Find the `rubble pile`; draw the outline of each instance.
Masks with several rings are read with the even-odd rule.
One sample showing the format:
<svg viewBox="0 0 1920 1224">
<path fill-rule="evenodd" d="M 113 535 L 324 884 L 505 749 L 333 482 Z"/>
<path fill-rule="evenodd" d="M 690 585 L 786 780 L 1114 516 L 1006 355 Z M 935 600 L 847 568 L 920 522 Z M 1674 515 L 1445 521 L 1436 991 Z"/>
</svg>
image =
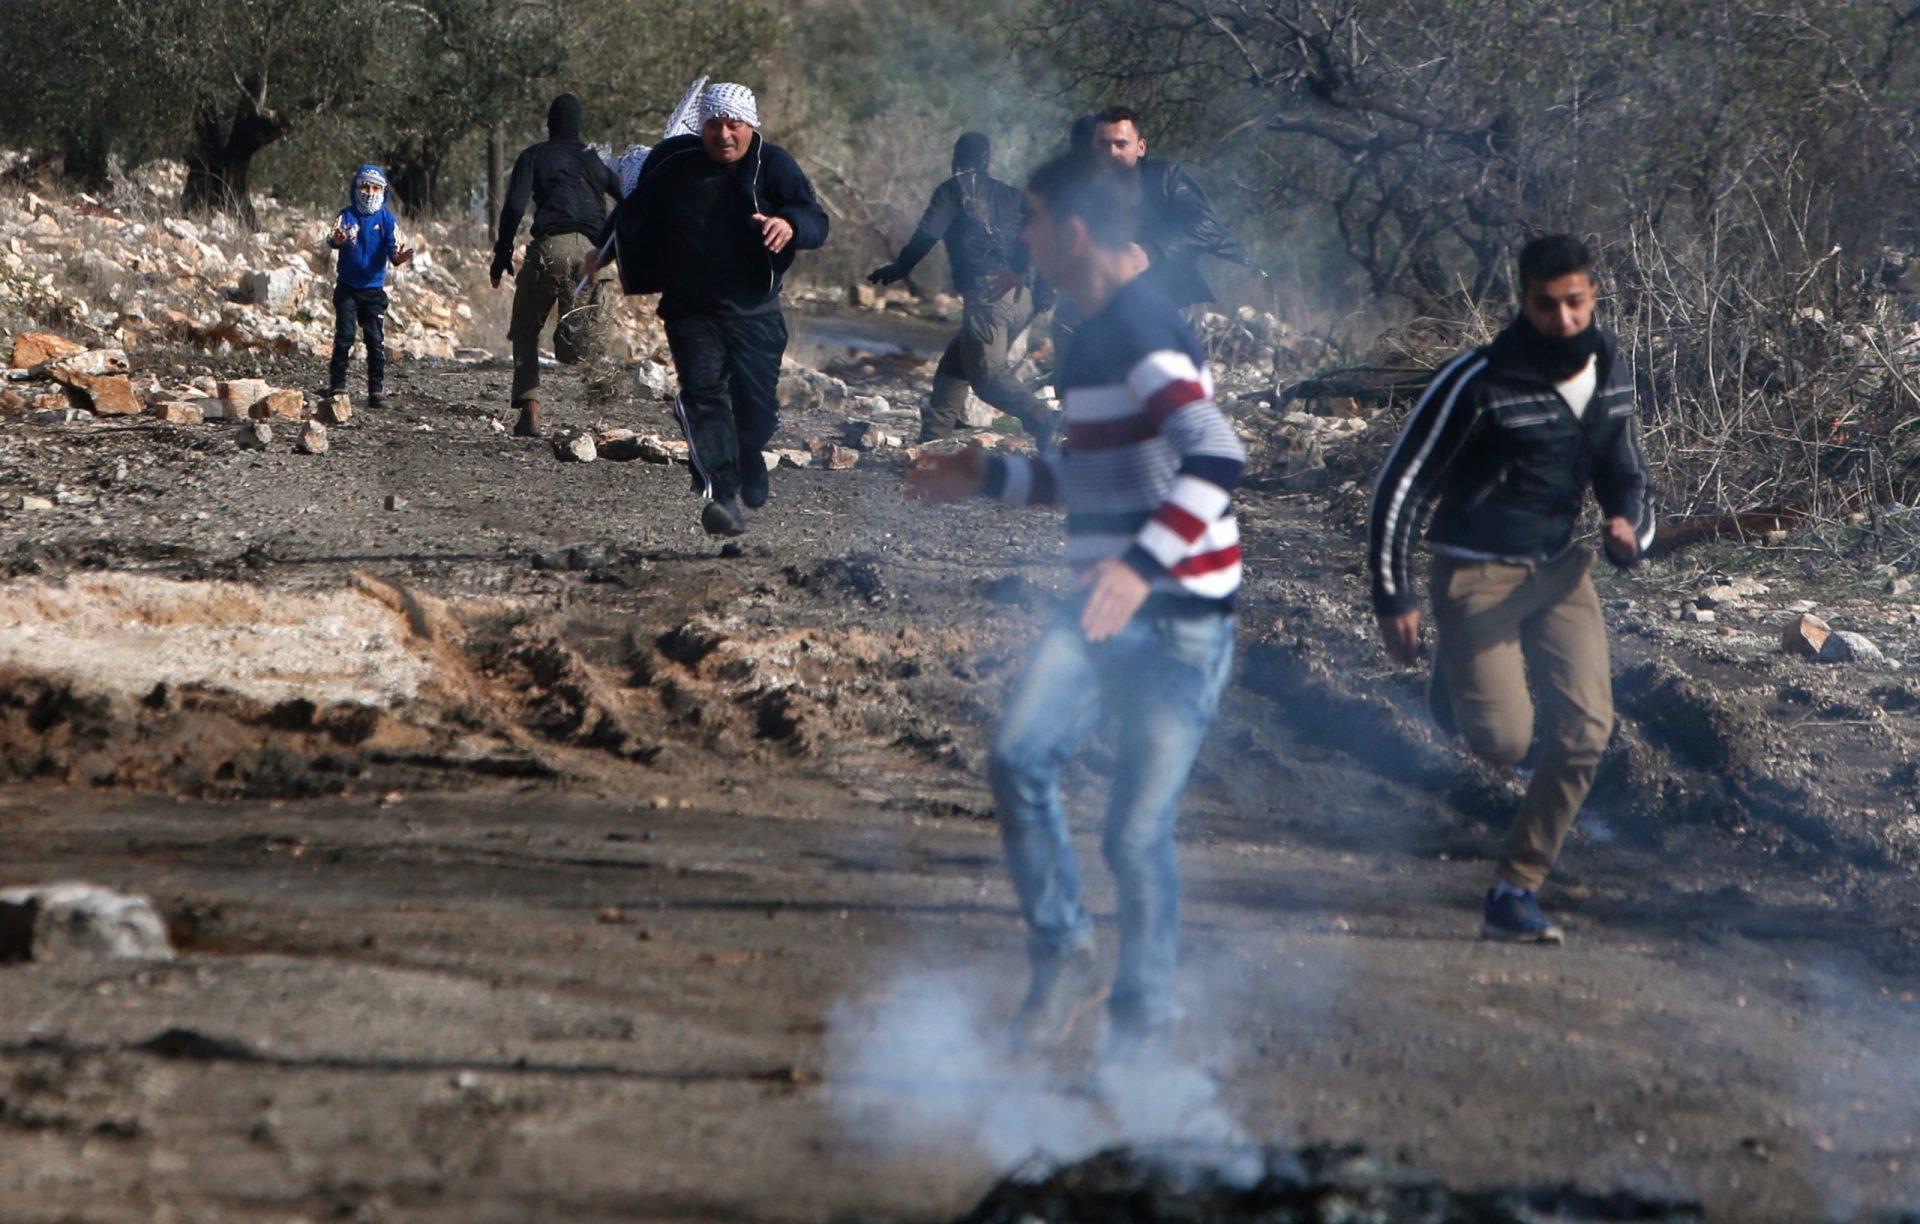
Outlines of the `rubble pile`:
<svg viewBox="0 0 1920 1224">
<path fill-rule="evenodd" d="M 1527 1190 L 1453 1191 L 1419 1170 L 1371 1158 L 1357 1146 L 1314 1146 L 1298 1150 L 1182 1144 L 1113 1148 L 1066 1167 L 1019 1171 L 1001 1182 L 961 1220 L 961 1224 L 1121 1224 L 1154 1221 L 1207 1221 L 1211 1224 L 1323 1224 L 1327 1221 L 1376 1221 L 1382 1224 L 1532 1224 L 1537 1221 L 1690 1224 L 1706 1218 L 1695 1204 L 1649 1200 L 1625 1191 L 1596 1196 L 1566 1187 Z"/>
<path fill-rule="evenodd" d="M 188 343 L 220 353 L 250 349 L 327 355 L 332 342 L 334 255 L 325 245 L 331 215 L 258 196 L 253 201 L 261 228 L 252 233 L 227 216 L 174 216 L 186 170 L 178 162 L 147 163 L 112 197 L 42 195 L 14 184 L 0 216 L 0 316 L 14 323 L 31 318 L 52 329 L 91 336 L 100 348 L 125 349 L 160 343 Z M 476 319 L 468 287 L 478 286 L 491 255 L 472 222 L 401 219 L 401 239 L 417 249 L 412 264 L 390 270 L 386 341 L 391 356 L 487 361 L 493 353 L 475 346 L 476 337 L 499 345 L 492 322 Z M 664 337 L 650 311 L 624 309 L 612 294 L 614 327 L 637 354 L 661 351 Z M 0 152 L 0 171 L 17 158 Z"/>
<path fill-rule="evenodd" d="M 1308 378 L 1340 356 L 1329 340 L 1301 332 L 1274 314 L 1247 305 L 1239 307 L 1231 315 L 1213 311 L 1203 312 L 1196 322 L 1195 331 L 1208 354 L 1219 387 L 1223 392 L 1271 389 Z"/>
<path fill-rule="evenodd" d="M 118 348 L 91 348 L 51 332 L 25 332 L 13 337 L 7 368 L 0 370 L 0 417 L 26 416 L 39 424 L 84 421 L 98 417 L 147 415 L 177 425 L 224 419 L 256 423 L 271 437 L 267 421 L 302 422 L 310 415 L 306 396 L 298 389 L 277 387 L 257 377 L 222 380 L 207 376 L 169 385 L 154 375 L 131 373 L 127 352 Z M 322 416 L 340 416 L 336 407 L 329 404 Z"/>
</svg>

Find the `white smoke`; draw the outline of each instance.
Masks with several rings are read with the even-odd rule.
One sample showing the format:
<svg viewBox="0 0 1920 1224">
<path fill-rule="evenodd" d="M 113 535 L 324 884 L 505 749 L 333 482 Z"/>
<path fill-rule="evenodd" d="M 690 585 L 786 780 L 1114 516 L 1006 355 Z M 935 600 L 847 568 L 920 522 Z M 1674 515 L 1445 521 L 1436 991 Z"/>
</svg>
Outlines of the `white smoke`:
<svg viewBox="0 0 1920 1224">
<path fill-rule="evenodd" d="M 908 971 L 894 981 L 881 1001 L 861 1006 L 842 1001 L 831 1015 L 828 1038 L 829 1075 L 836 1112 L 856 1139 L 875 1150 L 898 1153 L 969 1146 L 1002 1171 L 1034 1158 L 1066 1162 L 1113 1145 L 1187 1141 L 1230 1150 L 1249 1147 L 1242 1129 L 1220 1101 L 1217 1085 L 1204 1071 L 1171 1058 L 1118 1073 L 1098 1069 L 1084 1080 L 1060 1076 L 1046 1062 L 1012 1054 L 1005 1040 L 1007 1014 L 992 1005 L 999 995 L 987 973 Z"/>
</svg>

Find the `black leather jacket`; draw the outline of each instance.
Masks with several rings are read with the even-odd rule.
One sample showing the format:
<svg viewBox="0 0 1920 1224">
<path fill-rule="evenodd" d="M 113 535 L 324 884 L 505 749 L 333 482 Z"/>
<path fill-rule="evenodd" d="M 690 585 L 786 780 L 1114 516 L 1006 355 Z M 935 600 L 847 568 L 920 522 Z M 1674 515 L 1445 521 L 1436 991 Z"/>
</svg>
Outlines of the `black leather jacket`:
<svg viewBox="0 0 1920 1224">
<path fill-rule="evenodd" d="M 1147 156 L 1138 162 L 1142 191 L 1142 222 L 1139 240 L 1151 260 L 1147 276 L 1177 306 L 1213 300 L 1213 294 L 1198 269 L 1198 258 L 1205 253 L 1242 266 L 1252 263 L 1244 247 L 1221 221 L 1204 190 L 1183 166 L 1169 159 Z"/>
</svg>

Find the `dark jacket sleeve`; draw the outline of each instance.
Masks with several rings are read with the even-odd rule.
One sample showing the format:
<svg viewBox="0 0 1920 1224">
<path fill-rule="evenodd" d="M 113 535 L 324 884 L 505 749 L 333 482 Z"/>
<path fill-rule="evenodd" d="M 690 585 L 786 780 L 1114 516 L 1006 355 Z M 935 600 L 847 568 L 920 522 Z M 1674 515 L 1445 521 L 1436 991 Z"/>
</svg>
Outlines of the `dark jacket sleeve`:
<svg viewBox="0 0 1920 1224">
<path fill-rule="evenodd" d="M 1447 469 L 1475 429 L 1479 419 L 1479 400 L 1471 383 L 1486 364 L 1477 351 L 1455 359 L 1434 378 L 1414 408 L 1390 452 L 1374 487 L 1368 534 L 1368 561 L 1374 610 L 1381 615 L 1404 613 L 1419 606 L 1411 571 L 1412 539 L 1440 491 Z"/>
<path fill-rule="evenodd" d="M 499 229 L 495 247 L 495 258 L 511 257 L 520 224 L 530 200 L 532 188 L 531 147 L 516 159 L 507 181 L 499 219 Z"/>
<path fill-rule="evenodd" d="M 764 178 L 767 194 L 767 206 L 772 213 L 789 222 L 795 232 L 789 246 L 798 251 L 822 248 L 829 236 L 829 219 L 817 199 L 811 183 L 796 161 L 783 149 L 773 148 L 768 154 Z"/>
<path fill-rule="evenodd" d="M 592 160 L 599 168 L 598 185 L 603 192 L 617 203 L 622 197 L 619 177 L 605 161 L 596 154 Z"/>
<path fill-rule="evenodd" d="M 903 276 L 915 267 L 947 233 L 959 211 L 956 193 L 950 189 L 954 180 L 950 179 L 936 188 L 911 237 L 895 260 L 898 271 Z"/>
<path fill-rule="evenodd" d="M 1183 166 L 1169 165 L 1164 186 L 1168 225 L 1154 237 L 1161 250 L 1149 250 L 1149 255 L 1157 261 L 1168 258 L 1191 260 L 1202 254 L 1210 254 L 1230 262 L 1249 266 L 1251 260 L 1243 245 L 1222 223 L 1204 190 Z"/>
<path fill-rule="evenodd" d="M 1604 515 L 1622 517 L 1632 524 L 1638 548 L 1633 561 L 1622 563 L 1607 549 L 1602 553 L 1616 565 L 1631 565 L 1644 555 L 1653 542 L 1657 523 L 1657 510 L 1650 472 L 1639 437 L 1637 414 L 1622 417 L 1608 439 L 1608 444 L 1594 454 L 1592 482 L 1595 494 Z"/>
</svg>

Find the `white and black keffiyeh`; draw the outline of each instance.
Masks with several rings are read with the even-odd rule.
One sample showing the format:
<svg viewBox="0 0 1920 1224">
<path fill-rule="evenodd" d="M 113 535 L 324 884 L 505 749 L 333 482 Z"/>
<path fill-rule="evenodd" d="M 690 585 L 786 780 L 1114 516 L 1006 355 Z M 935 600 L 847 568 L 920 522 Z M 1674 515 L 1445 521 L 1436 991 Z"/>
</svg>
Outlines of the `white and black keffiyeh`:
<svg viewBox="0 0 1920 1224">
<path fill-rule="evenodd" d="M 699 112 L 702 125 L 714 118 L 737 120 L 755 128 L 760 127 L 755 96 L 748 87 L 735 83 L 720 83 L 709 86 L 701 97 Z"/>
</svg>

